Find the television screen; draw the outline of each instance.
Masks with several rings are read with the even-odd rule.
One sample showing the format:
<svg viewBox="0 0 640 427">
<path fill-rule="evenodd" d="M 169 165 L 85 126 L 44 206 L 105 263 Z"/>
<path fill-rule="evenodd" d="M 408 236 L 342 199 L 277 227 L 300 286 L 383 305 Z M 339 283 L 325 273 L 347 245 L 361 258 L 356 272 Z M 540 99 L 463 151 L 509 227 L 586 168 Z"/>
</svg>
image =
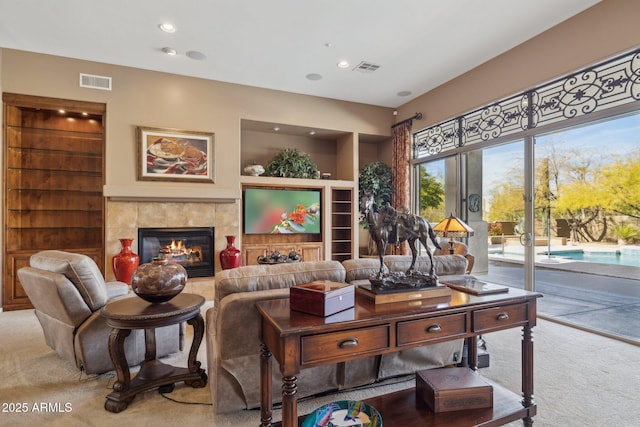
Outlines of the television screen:
<svg viewBox="0 0 640 427">
<path fill-rule="evenodd" d="M 244 192 L 244 234 L 284 234 L 288 233 L 321 234 L 321 222 L 320 218 L 321 210 L 321 190 L 256 188 L 246 188 Z"/>
</svg>

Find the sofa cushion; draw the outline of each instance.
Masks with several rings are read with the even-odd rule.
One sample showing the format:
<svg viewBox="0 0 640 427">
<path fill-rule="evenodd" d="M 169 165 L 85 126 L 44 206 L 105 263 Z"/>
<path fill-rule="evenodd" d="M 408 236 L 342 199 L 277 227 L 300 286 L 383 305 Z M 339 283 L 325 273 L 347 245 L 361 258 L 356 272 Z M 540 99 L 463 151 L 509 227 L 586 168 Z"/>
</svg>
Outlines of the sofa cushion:
<svg viewBox="0 0 640 427">
<path fill-rule="evenodd" d="M 85 301 L 92 311 L 96 311 L 105 305 L 108 297 L 104 279 L 101 272 L 95 262 L 89 257 L 85 255 L 53 250 L 47 250 L 33 254 L 30 258 L 30 263 L 31 267 L 52 272 L 63 274 L 75 285 Z"/>
<path fill-rule="evenodd" d="M 215 296 L 214 303 L 217 304 L 227 295 L 240 292 L 249 292 L 273 289 L 289 288 L 296 285 L 307 283 L 317 280 L 329 280 L 339 282 L 345 282 L 345 271 L 341 263 L 337 261 L 311 261 L 286 264 L 272 265 L 254 265 L 219 271 L 215 276 Z"/>
<path fill-rule="evenodd" d="M 357 280 L 367 279 L 372 276 L 377 274 L 380 268 L 380 262 L 378 258 L 370 258 L 350 259 L 343 262 L 347 282 L 351 283 Z M 439 276 L 455 274 L 464 274 L 467 267 L 467 259 L 460 255 L 443 255 L 433 257 L 435 266 L 435 274 Z M 405 272 L 411 265 L 411 255 L 386 255 L 383 260 L 387 270 L 393 273 L 400 272 Z M 414 268 L 416 271 L 425 272 L 429 272 L 431 266 L 431 262 L 428 256 L 418 256 Z"/>
</svg>

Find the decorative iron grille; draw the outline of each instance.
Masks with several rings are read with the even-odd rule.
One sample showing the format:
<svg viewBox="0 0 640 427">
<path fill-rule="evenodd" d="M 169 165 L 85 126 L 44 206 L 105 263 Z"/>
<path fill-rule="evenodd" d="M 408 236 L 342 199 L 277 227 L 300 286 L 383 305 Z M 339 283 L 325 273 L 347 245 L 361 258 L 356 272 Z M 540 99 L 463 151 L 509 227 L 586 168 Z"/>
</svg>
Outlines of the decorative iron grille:
<svg viewBox="0 0 640 427">
<path fill-rule="evenodd" d="M 505 99 L 486 107 L 420 131 L 414 134 L 414 158 L 427 157 L 456 148 L 515 134 L 530 129 L 577 117 L 640 100 L 640 50 L 633 52 L 578 72 L 572 75 Z"/>
</svg>

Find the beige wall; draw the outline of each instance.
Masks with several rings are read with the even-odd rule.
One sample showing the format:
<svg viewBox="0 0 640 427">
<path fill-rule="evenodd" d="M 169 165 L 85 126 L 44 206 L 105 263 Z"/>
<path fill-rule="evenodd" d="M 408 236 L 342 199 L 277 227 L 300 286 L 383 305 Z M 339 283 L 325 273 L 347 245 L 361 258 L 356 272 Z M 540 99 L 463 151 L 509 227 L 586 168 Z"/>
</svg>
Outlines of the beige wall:
<svg viewBox="0 0 640 427">
<path fill-rule="evenodd" d="M 534 38 L 456 78 L 398 108 L 399 117 L 411 117 L 416 111 L 424 113 L 424 120 L 413 122 L 413 132 L 478 108 L 507 96 L 518 93 L 600 61 L 640 46 L 640 31 L 637 23 L 640 12 L 640 0 L 603 0 L 602 2 Z"/>
<path fill-rule="evenodd" d="M 5 49 L 0 51 L 2 61 L 0 81 L 4 92 L 106 103 L 106 183 L 104 192 L 107 197 L 106 254 L 107 278 L 113 278 L 109 259 L 119 251 L 118 237 L 136 237 L 136 227 L 187 226 L 216 226 L 216 255 L 225 245 L 224 234 L 240 235 L 240 176 L 245 165 L 241 163 L 241 119 L 245 119 L 343 131 L 347 134 L 389 135 L 393 117 L 391 109 L 193 78 L 105 64 Z M 136 125 L 215 132 L 215 184 L 136 181 L 136 152 L 135 129 Z M 105 91 L 79 87 L 79 72 L 112 77 L 113 91 Z M 317 149 L 322 161 L 326 150 Z M 158 199 L 173 203 L 159 203 L 148 199 Z"/>
<path fill-rule="evenodd" d="M 390 109 L 302 95 L 288 93 L 110 65 L 5 49 L 1 78 L 5 92 L 107 103 L 106 135 L 107 139 L 106 161 L 107 169 L 105 193 L 109 196 L 133 196 L 164 197 L 177 196 L 201 198 L 238 198 L 240 193 L 238 178 L 241 174 L 240 151 L 240 119 L 247 119 L 378 135 L 389 135 L 393 117 Z M 215 132 L 215 184 L 173 184 L 136 181 L 135 166 L 135 125 Z M 113 77 L 113 92 L 80 88 L 78 82 L 80 72 Z"/>
</svg>

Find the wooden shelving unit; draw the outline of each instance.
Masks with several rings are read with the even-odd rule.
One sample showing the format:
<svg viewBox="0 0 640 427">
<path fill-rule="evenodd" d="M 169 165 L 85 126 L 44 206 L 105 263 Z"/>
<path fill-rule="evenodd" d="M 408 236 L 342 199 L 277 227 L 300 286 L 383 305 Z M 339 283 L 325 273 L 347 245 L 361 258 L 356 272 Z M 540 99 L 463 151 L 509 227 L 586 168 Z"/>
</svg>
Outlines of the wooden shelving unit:
<svg viewBox="0 0 640 427">
<path fill-rule="evenodd" d="M 390 136 L 359 133 L 347 130 L 336 130 L 282 123 L 264 122 L 242 119 L 241 124 L 242 135 L 241 146 L 241 167 L 254 163 L 266 166 L 276 153 L 286 148 L 295 147 L 308 154 L 317 164 L 320 171 L 330 173 L 331 179 L 306 179 L 242 176 L 240 181 L 243 186 L 252 185 L 283 187 L 321 188 L 324 193 L 323 200 L 326 214 L 323 218 L 323 231 L 320 240 L 321 259 L 330 259 L 340 261 L 358 257 L 358 206 L 354 204 L 358 189 L 358 172 L 361 167 L 370 162 L 390 157 L 392 144 Z M 242 247 L 253 252 L 244 254 L 246 262 L 252 262 L 257 250 L 261 254 L 264 250 L 265 244 L 269 248 L 279 242 L 277 237 L 270 236 L 265 238 L 243 235 L 242 240 Z M 287 245 L 303 242 L 299 236 L 278 237 L 285 240 Z"/>
<path fill-rule="evenodd" d="M 3 309 L 7 310 L 27 308 L 31 306 L 17 278 L 16 270 L 28 264 L 31 253 L 47 249 L 57 249 L 79 252 L 93 257 L 104 272 L 104 199 L 102 193 L 104 182 L 104 131 L 103 126 L 104 104 L 98 104 L 10 94 L 4 94 L 4 195 L 4 234 Z"/>
<path fill-rule="evenodd" d="M 353 205 L 353 188 L 343 189 L 332 188 L 331 191 L 331 259 L 336 260 L 341 262 L 347 259 L 353 258 L 354 238 L 354 234 L 353 229 L 355 224 L 354 220 Z"/>
</svg>

